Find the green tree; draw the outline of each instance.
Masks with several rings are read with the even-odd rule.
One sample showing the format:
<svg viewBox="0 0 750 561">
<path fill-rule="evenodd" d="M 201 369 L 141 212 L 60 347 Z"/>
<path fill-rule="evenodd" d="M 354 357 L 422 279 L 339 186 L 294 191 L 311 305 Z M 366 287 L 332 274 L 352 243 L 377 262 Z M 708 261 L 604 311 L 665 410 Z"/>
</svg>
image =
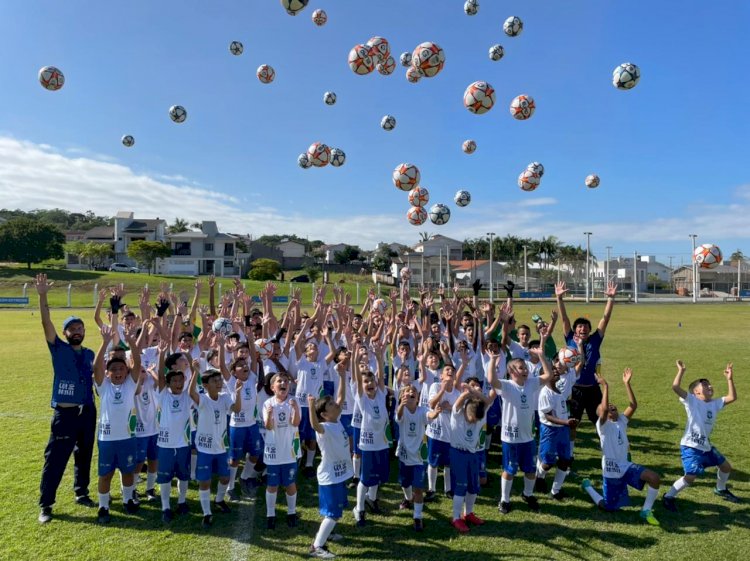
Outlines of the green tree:
<svg viewBox="0 0 750 561">
<path fill-rule="evenodd" d="M 744 261 L 745 257 L 743 253 L 740 249 L 738 249 L 730 255 L 730 262 L 735 266 L 740 262 Z"/>
<path fill-rule="evenodd" d="M 343 249 L 334 253 L 334 262 L 341 264 L 347 264 L 353 261 L 359 260 L 361 251 L 358 247 L 349 245 L 345 245 Z"/>
<path fill-rule="evenodd" d="M 175 218 L 174 223 L 167 227 L 167 233 L 174 234 L 188 231 L 189 227 L 187 220 L 179 218 Z"/>
<path fill-rule="evenodd" d="M 90 243 L 84 244 L 83 251 L 81 255 L 89 260 L 89 263 L 94 266 L 100 265 L 105 260 L 113 255 L 113 250 L 112 245 L 105 243 L 88 242 Z"/>
<path fill-rule="evenodd" d="M 380 271 L 389 271 L 392 264 L 392 258 L 397 256 L 396 252 L 391 250 L 387 245 L 382 245 L 373 253 L 371 261 L 373 269 Z"/>
<path fill-rule="evenodd" d="M 33 263 L 39 263 L 47 259 L 59 259 L 64 257 L 63 245 L 65 241 L 65 237 L 61 230 L 56 226 L 27 218 L 14 218 L 0 226 L 0 260 L 26 263 L 30 270 Z"/>
<path fill-rule="evenodd" d="M 137 240 L 129 244 L 127 250 L 128 256 L 147 269 L 150 275 L 155 262 L 157 258 L 165 258 L 172 255 L 172 250 L 170 246 L 165 243 L 156 241 Z"/>
<path fill-rule="evenodd" d="M 275 260 L 266 258 L 261 258 L 252 262 L 250 270 L 248 274 L 249 279 L 263 281 L 276 279 L 281 272 L 281 266 L 279 262 Z"/>
<path fill-rule="evenodd" d="M 321 271 L 317 267 L 313 266 L 307 266 L 304 270 L 310 281 L 312 283 L 316 282 L 320 275 Z"/>
</svg>

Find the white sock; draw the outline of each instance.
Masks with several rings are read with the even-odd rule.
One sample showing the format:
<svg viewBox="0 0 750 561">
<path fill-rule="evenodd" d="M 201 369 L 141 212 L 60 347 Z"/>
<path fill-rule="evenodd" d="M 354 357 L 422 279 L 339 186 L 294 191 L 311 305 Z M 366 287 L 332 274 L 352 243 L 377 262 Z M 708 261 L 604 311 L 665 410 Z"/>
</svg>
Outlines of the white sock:
<svg viewBox="0 0 750 561">
<path fill-rule="evenodd" d="M 276 492 L 271 492 L 267 490 L 266 495 L 267 517 L 275 517 L 277 494 Z"/>
<path fill-rule="evenodd" d="M 421 519 L 422 517 L 423 507 L 423 503 L 416 503 L 415 501 L 414 506 L 414 511 L 413 518 L 416 519 Z"/>
<path fill-rule="evenodd" d="M 723 472 L 719 469 L 717 472 L 717 483 L 716 488 L 721 491 L 726 490 L 726 486 L 731 472 Z"/>
<path fill-rule="evenodd" d="M 199 498 L 204 517 L 205 515 L 211 515 L 210 496 L 210 488 L 205 490 L 199 490 Z"/>
<path fill-rule="evenodd" d="M 652 510 L 655 501 L 658 495 L 659 488 L 654 488 L 647 484 L 647 495 L 643 506 L 643 510 Z"/>
<path fill-rule="evenodd" d="M 231 491 L 235 488 L 236 478 L 236 477 L 238 470 L 238 466 L 230 466 L 229 469 L 230 474 L 229 476 L 229 480 L 227 488 L 227 490 Z"/>
<path fill-rule="evenodd" d="M 361 464 L 361 456 L 359 456 L 353 455 L 352 460 L 353 458 L 353 469 L 354 477 L 358 479 L 360 478 Z"/>
<path fill-rule="evenodd" d="M 364 512 L 365 504 L 365 497 L 367 493 L 367 487 L 360 481 L 357 486 L 356 499 L 356 505 L 357 509 L 360 513 Z"/>
<path fill-rule="evenodd" d="M 220 482 L 217 485 L 217 489 L 215 498 L 215 502 L 219 503 L 225 500 L 226 490 L 227 492 L 228 485 Z"/>
<path fill-rule="evenodd" d="M 597 492 L 593 485 L 592 485 L 585 488 L 586 491 L 589 495 L 596 505 L 598 505 L 603 501 L 603 497 Z"/>
<path fill-rule="evenodd" d="M 543 468 L 543 462 L 540 461 L 542 460 L 537 460 L 536 478 L 541 479 L 545 479 L 547 475 L 550 471 Z"/>
<path fill-rule="evenodd" d="M 190 474 L 191 480 L 196 480 L 197 457 L 197 454 L 191 454 L 190 469 Z"/>
<path fill-rule="evenodd" d="M 316 548 L 324 546 L 328 538 L 332 532 L 336 524 L 336 520 L 325 516 L 321 523 L 313 544 Z"/>
<path fill-rule="evenodd" d="M 123 486 L 122 493 L 123 503 L 127 503 L 131 500 L 133 499 L 133 492 L 135 488 L 135 484 L 128 486 Z"/>
<path fill-rule="evenodd" d="M 179 493 L 178 504 L 182 504 L 186 502 L 187 493 L 188 491 L 189 481 L 178 480 L 178 487 Z"/>
<path fill-rule="evenodd" d="M 532 496 L 534 491 L 535 477 L 534 479 L 530 479 L 524 476 L 523 481 L 524 479 L 524 487 L 523 494 L 527 497 Z"/>
<path fill-rule="evenodd" d="M 373 485 L 369 487 L 368 486 L 367 494 L 368 498 L 372 501 L 378 500 L 377 499 L 377 497 L 378 485 Z"/>
<path fill-rule="evenodd" d="M 146 490 L 153 490 L 155 487 L 157 476 L 157 472 L 147 472 L 147 477 Z"/>
<path fill-rule="evenodd" d="M 163 483 L 159 485 L 161 502 L 162 506 L 162 510 L 170 509 L 170 503 L 171 483 Z"/>
<path fill-rule="evenodd" d="M 313 463 L 315 455 L 315 449 L 310 450 L 309 448 L 306 452 L 306 467 L 310 467 L 313 466 Z"/>
<path fill-rule="evenodd" d="M 410 487 L 402 487 L 405 499 L 409 501 L 412 501 L 413 495 L 412 486 L 408 486 Z"/>
<path fill-rule="evenodd" d="M 501 488 L 502 502 L 510 502 L 510 498 L 513 480 L 508 480 L 501 476 Z"/>
<path fill-rule="evenodd" d="M 561 489 L 565 479 L 568 474 L 568 472 L 558 468 L 556 471 L 551 491 L 555 494 L 559 493 Z"/>
<path fill-rule="evenodd" d="M 444 478 L 444 492 L 447 493 L 451 491 L 451 479 L 450 474 L 451 472 L 450 467 L 445 466 L 443 474 Z"/>
<path fill-rule="evenodd" d="M 673 498 L 684 489 L 690 485 L 683 476 L 676 481 L 665 495 L 667 497 Z"/>
<path fill-rule="evenodd" d="M 102 508 L 109 509 L 110 497 L 110 493 L 98 493 L 99 503 L 99 507 Z"/>
<path fill-rule="evenodd" d="M 460 519 L 462 511 L 465 497 L 461 496 L 457 496 L 457 495 L 453 497 L 453 520 Z"/>
<path fill-rule="evenodd" d="M 429 465 L 427 469 L 428 483 L 428 491 L 435 492 L 436 490 L 436 485 L 438 472 L 438 468 L 433 466 Z"/>
<path fill-rule="evenodd" d="M 465 514 L 467 515 L 473 513 L 474 506 L 477 498 L 477 494 L 467 493 L 465 499 Z"/>
<path fill-rule="evenodd" d="M 297 494 L 296 492 L 293 494 L 287 494 L 286 497 L 287 505 L 288 509 L 287 514 L 296 514 L 296 506 Z"/>
</svg>

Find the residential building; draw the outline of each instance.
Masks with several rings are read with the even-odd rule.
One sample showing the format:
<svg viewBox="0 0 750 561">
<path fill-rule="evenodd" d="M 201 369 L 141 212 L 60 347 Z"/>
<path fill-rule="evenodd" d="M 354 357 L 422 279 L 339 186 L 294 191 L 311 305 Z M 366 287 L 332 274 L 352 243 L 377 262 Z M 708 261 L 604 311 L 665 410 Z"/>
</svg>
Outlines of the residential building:
<svg viewBox="0 0 750 561">
<path fill-rule="evenodd" d="M 438 234 L 432 236 L 427 240 L 421 241 L 413 247 L 413 251 L 427 257 L 440 256 L 441 254 L 444 260 L 446 257 L 450 260 L 461 260 L 463 256 L 463 242 Z"/>
<path fill-rule="evenodd" d="M 154 219 L 134 219 L 134 212 L 126 211 L 119 211 L 114 218 L 113 236 L 114 240 L 114 262 L 124 263 L 133 266 L 138 265 L 135 261 L 128 257 L 127 250 L 130 243 L 141 240 L 148 241 L 157 241 L 164 242 L 166 231 L 166 221 L 157 217 Z"/>
<path fill-rule="evenodd" d="M 750 278 L 747 263 L 743 263 L 739 271 L 737 265 L 722 264 L 712 269 L 699 269 L 698 279 L 701 294 L 717 292 L 732 293 L 740 283 L 740 291 L 747 291 L 750 287 Z M 687 294 L 693 294 L 693 270 L 692 265 L 685 265 L 674 270 L 673 279 L 676 291 Z"/>
<path fill-rule="evenodd" d="M 276 246 L 282 253 L 284 258 L 301 258 L 305 256 L 305 246 L 303 243 L 288 239 L 283 239 Z"/>
<path fill-rule="evenodd" d="M 232 276 L 239 275 L 243 267 L 243 255 L 246 262 L 248 254 L 240 254 L 237 250 L 237 237 L 233 235 L 219 232 L 215 221 L 203 221 L 201 225 L 201 231 L 188 231 L 166 235 L 166 241 L 172 249 L 173 253 L 171 257 L 158 260 L 156 268 L 158 274 L 173 275 L 187 275 L 196 276 L 201 275 Z"/>
</svg>

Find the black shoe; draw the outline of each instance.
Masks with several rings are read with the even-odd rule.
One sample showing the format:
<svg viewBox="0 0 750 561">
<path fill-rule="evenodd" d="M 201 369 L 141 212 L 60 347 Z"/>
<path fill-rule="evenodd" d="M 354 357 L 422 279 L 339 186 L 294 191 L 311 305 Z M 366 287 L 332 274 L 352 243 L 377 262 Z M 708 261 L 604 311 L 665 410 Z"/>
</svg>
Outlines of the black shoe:
<svg viewBox="0 0 750 561">
<path fill-rule="evenodd" d="M 414 530 L 417 532 L 422 532 L 424 528 L 423 521 L 422 519 L 414 519 Z"/>
<path fill-rule="evenodd" d="M 174 516 L 174 514 L 172 510 L 168 508 L 163 511 L 162 512 L 162 520 L 165 524 L 169 523 L 173 520 Z"/>
<path fill-rule="evenodd" d="M 204 515 L 202 521 L 202 527 L 205 528 L 209 528 L 212 526 L 213 520 L 213 516 L 209 514 L 208 515 Z"/>
<path fill-rule="evenodd" d="M 231 512 L 230 508 L 225 501 L 222 501 L 218 502 L 214 502 L 214 506 L 221 512 L 226 514 Z"/>
<path fill-rule="evenodd" d="M 676 514 L 678 511 L 675 498 L 664 495 L 662 498 L 662 504 L 665 509 Z"/>
<path fill-rule="evenodd" d="M 100 507 L 97 514 L 97 522 L 100 524 L 108 524 L 111 519 L 109 509 L 102 507 Z"/>
<path fill-rule="evenodd" d="M 86 507 L 93 508 L 97 506 L 95 502 L 87 495 L 84 495 L 76 497 L 75 501 L 77 505 Z"/>
<path fill-rule="evenodd" d="M 235 486 L 235 487 L 227 492 L 228 499 L 232 502 L 237 502 L 241 500 L 242 496 L 242 494 L 239 488 L 240 487 Z"/>
<path fill-rule="evenodd" d="M 433 491 L 428 491 L 424 496 L 424 502 L 434 502 L 437 498 L 437 494 Z"/>
<path fill-rule="evenodd" d="M 365 500 L 366 508 L 373 514 L 377 515 L 381 515 L 382 511 L 379 505 L 378 499 L 372 500 L 368 497 Z"/>
<path fill-rule="evenodd" d="M 729 502 L 734 503 L 738 503 L 742 501 L 730 491 L 727 486 L 724 490 L 720 490 L 717 488 L 714 489 L 714 494 L 720 497 Z"/>
<path fill-rule="evenodd" d="M 140 506 L 140 495 L 137 489 L 134 489 L 133 492 L 132 499 L 135 504 L 139 506 Z"/>
<path fill-rule="evenodd" d="M 52 507 L 42 507 L 40 513 L 38 517 L 38 522 L 41 524 L 45 524 L 51 521 L 52 517 Z"/>
<path fill-rule="evenodd" d="M 287 525 L 289 528 L 293 528 L 297 527 L 298 523 L 298 515 L 295 513 L 291 514 L 287 514 Z"/>
<path fill-rule="evenodd" d="M 362 527 L 366 526 L 366 516 L 365 511 L 358 511 L 356 507 L 353 510 L 353 512 L 357 527 Z"/>
<path fill-rule="evenodd" d="M 156 494 L 154 489 L 147 489 L 145 493 L 145 498 L 146 502 L 152 502 L 157 500 L 158 498 Z"/>
<path fill-rule="evenodd" d="M 182 502 L 184 503 L 178 503 L 176 511 L 178 515 L 185 515 L 189 513 L 189 508 L 186 502 Z"/>
<path fill-rule="evenodd" d="M 568 498 L 568 494 L 562 489 L 557 493 L 551 493 L 551 497 L 556 501 L 562 501 L 567 498 Z"/>
<path fill-rule="evenodd" d="M 541 478 L 537 477 L 536 481 L 535 479 L 534 491 L 541 494 L 545 494 L 549 491 L 548 486 L 546 479 Z"/>
<path fill-rule="evenodd" d="M 403 499 L 399 505 L 399 510 L 409 510 L 413 509 L 413 503 L 407 499 Z"/>
<path fill-rule="evenodd" d="M 523 501 L 526 502 L 530 509 L 535 512 L 539 512 L 539 506 L 537 498 L 534 496 L 527 496 L 522 493 L 521 496 Z"/>
<path fill-rule="evenodd" d="M 498 503 L 498 509 L 500 513 L 505 515 L 506 514 L 510 513 L 512 509 L 511 507 L 511 503 L 502 501 Z"/>
<path fill-rule="evenodd" d="M 303 475 L 304 477 L 309 479 L 317 477 L 316 476 L 316 471 L 314 467 L 312 466 L 305 466 L 303 469 Z"/>
<path fill-rule="evenodd" d="M 124 506 L 125 511 L 129 514 L 136 514 L 139 510 L 139 504 L 136 504 L 134 500 L 130 499 Z"/>
<path fill-rule="evenodd" d="M 347 485 L 348 490 L 349 489 L 353 489 L 357 487 L 359 482 L 359 478 L 355 478 L 352 478 Z"/>
<path fill-rule="evenodd" d="M 452 500 L 454 496 L 454 494 L 452 490 L 448 490 L 450 491 L 446 491 L 445 494 L 446 497 Z"/>
<path fill-rule="evenodd" d="M 276 518 L 277 517 L 273 516 L 271 517 L 267 517 L 266 522 L 266 526 L 268 530 L 274 530 L 276 527 Z"/>
</svg>

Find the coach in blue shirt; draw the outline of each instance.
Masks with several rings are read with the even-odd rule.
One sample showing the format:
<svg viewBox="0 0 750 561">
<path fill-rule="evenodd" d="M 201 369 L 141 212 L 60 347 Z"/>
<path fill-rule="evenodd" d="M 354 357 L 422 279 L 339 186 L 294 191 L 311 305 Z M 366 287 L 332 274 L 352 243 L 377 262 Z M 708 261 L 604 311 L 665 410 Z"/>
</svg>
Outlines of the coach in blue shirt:
<svg viewBox="0 0 750 561">
<path fill-rule="evenodd" d="M 89 496 L 90 468 L 96 432 L 96 412 L 93 394 L 93 364 L 95 356 L 93 351 L 82 346 L 85 334 L 83 319 L 73 316 L 68 317 L 62 325 L 65 342 L 59 338 L 50 317 L 47 299 L 47 294 L 52 284 L 48 282 L 45 274 L 38 274 L 34 282 L 39 296 L 40 313 L 45 336 L 51 355 L 53 370 L 53 383 L 51 405 L 54 411 L 51 426 L 51 434 L 44 453 L 45 460 L 41 477 L 39 505 L 41 509 L 38 519 L 43 524 L 50 521 L 57 491 L 71 454 L 74 454 L 74 488 L 77 504 L 89 507 L 96 506 Z"/>
</svg>

